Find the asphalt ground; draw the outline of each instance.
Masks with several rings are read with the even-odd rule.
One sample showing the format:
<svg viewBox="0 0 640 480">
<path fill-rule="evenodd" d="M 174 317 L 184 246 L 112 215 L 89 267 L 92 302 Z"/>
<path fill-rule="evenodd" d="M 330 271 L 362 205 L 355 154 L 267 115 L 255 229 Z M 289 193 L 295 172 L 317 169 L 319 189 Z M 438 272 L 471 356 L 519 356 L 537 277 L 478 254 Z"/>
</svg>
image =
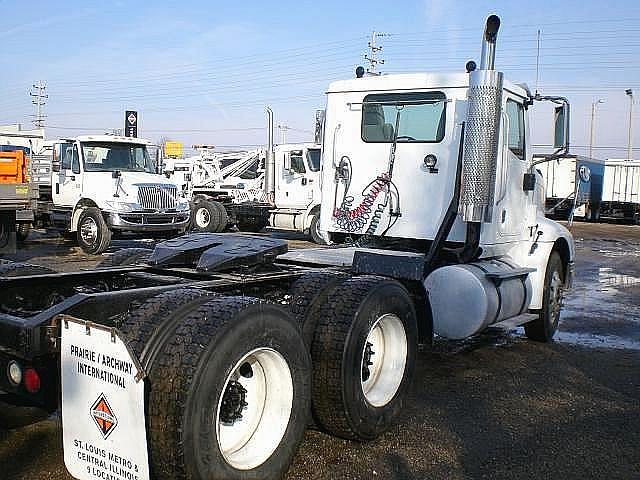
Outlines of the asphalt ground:
<svg viewBox="0 0 640 480">
<path fill-rule="evenodd" d="M 420 350 L 413 385 L 404 410 L 396 426 L 374 442 L 364 443 L 346 441 L 309 429 L 286 478 L 290 479 L 474 479 L 478 478 L 609 479 L 640 479 L 640 227 L 606 224 L 577 223 L 572 227 L 577 249 L 575 285 L 566 299 L 557 340 L 549 344 L 529 342 L 519 330 L 508 333 L 489 332 L 464 342 L 436 342 L 433 348 Z M 70 479 L 63 465 L 60 419 L 53 417 L 26 427 L 0 431 L 0 479 Z M 86 256 L 74 245 L 37 232 L 19 253 L 4 257 L 39 264 L 66 271 L 93 267 L 102 257 Z M 303 238 L 275 234 L 289 241 L 293 249 L 311 246 Z M 116 241 L 115 247 L 151 245 L 147 241 Z"/>
</svg>

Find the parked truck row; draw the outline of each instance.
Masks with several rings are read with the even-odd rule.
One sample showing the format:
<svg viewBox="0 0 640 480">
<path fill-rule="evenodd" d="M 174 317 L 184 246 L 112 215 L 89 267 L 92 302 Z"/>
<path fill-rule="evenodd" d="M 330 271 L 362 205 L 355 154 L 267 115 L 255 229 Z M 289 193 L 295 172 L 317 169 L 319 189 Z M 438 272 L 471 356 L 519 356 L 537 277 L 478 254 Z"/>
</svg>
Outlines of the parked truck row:
<svg viewBox="0 0 640 480">
<path fill-rule="evenodd" d="M 192 225 L 196 231 L 221 232 L 233 224 L 241 231 L 259 231 L 268 225 L 274 229 L 304 233 L 317 243 L 323 243 L 319 230 L 320 208 L 320 170 L 321 144 L 305 143 L 273 145 L 273 112 L 267 108 L 268 117 L 267 128 L 267 146 L 249 151 L 218 152 L 209 146 L 194 146 L 199 151 L 198 155 L 176 159 L 164 159 L 163 170 L 167 177 L 173 180 L 192 204 Z"/>
<path fill-rule="evenodd" d="M 317 428 L 349 440 L 372 441 L 391 426 L 404 407 L 419 344 L 430 344 L 434 336 L 460 340 L 492 327 L 511 328 L 522 324 L 529 339 L 549 342 L 557 329 L 563 294 L 572 281 L 574 242 L 568 230 L 545 216 L 542 178 L 532 158 L 529 115 L 537 101 L 552 101 L 558 108 L 555 131 L 563 133 L 562 145 L 548 160 L 567 154 L 569 138 L 569 104 L 564 98 L 533 95 L 525 86 L 510 82 L 494 66 L 499 17 L 490 15 L 484 29 L 480 67 L 468 61 L 466 73 L 391 75 L 350 79 L 332 83 L 328 88 L 322 152 L 320 234 L 327 243 L 343 243 L 348 236 L 359 246 L 287 252 L 286 243 L 278 239 L 229 234 L 193 233 L 158 244 L 153 251 L 137 249 L 118 251 L 95 270 L 60 274 L 24 264 L 0 265 L 0 387 L 22 403 L 53 410 L 61 403 L 65 466 L 78 480 L 109 477 L 146 479 L 283 478 L 312 415 Z M 80 140 L 70 143 L 69 176 L 79 162 L 81 174 L 93 172 L 90 158 L 113 166 L 101 178 L 126 205 L 140 197 L 136 177 L 119 184 L 125 173 L 101 155 L 89 156 Z M 264 183 L 272 186 L 276 150 L 269 148 Z"/>
</svg>

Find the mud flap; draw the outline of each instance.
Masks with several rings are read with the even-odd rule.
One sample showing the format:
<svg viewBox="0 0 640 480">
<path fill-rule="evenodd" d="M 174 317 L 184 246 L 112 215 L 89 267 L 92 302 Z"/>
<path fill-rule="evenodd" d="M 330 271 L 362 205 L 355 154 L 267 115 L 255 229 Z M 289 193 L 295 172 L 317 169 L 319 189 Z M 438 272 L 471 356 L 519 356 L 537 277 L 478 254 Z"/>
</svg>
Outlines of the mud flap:
<svg viewBox="0 0 640 480">
<path fill-rule="evenodd" d="M 144 410 L 144 375 L 138 362 L 116 330 L 67 316 L 61 316 L 61 364 L 63 441 L 65 466 L 71 475 L 80 480 L 149 480 L 149 469 Z"/>
</svg>

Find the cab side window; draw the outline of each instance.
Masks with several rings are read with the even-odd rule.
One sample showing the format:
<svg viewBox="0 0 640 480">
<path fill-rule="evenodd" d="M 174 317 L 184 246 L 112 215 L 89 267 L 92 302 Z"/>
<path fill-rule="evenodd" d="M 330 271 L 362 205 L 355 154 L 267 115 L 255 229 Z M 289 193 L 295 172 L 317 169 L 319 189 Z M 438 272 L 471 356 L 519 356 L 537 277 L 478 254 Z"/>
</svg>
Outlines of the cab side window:
<svg viewBox="0 0 640 480">
<path fill-rule="evenodd" d="M 302 174 L 307 173 L 304 164 L 304 160 L 301 152 L 299 153 L 295 153 L 291 153 L 290 159 L 291 163 L 291 171 L 295 173 Z"/>
<path fill-rule="evenodd" d="M 508 98 L 506 106 L 506 111 L 508 119 L 508 125 L 509 131 L 507 132 L 508 148 L 515 156 L 522 160 L 525 160 L 525 136 L 524 113 L 524 106 Z"/>
<path fill-rule="evenodd" d="M 73 145 L 71 163 L 71 169 L 74 174 L 80 174 L 80 164 L 79 159 L 78 150 L 76 145 Z"/>
<path fill-rule="evenodd" d="M 73 157 L 74 145 L 72 144 L 61 144 L 61 170 L 71 170 L 72 168 Z M 76 159 L 77 157 L 77 149 L 76 151 Z"/>
</svg>

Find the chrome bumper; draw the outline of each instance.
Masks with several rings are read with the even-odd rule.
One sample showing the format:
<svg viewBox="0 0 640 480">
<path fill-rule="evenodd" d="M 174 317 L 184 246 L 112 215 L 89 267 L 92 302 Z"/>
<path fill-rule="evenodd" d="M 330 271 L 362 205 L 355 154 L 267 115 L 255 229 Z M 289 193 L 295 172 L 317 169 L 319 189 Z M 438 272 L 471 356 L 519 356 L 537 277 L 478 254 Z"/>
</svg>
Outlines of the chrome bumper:
<svg viewBox="0 0 640 480">
<path fill-rule="evenodd" d="M 190 218 L 190 214 L 188 210 L 183 212 L 149 213 L 140 213 L 136 212 L 124 213 L 109 212 L 105 214 L 106 221 L 110 228 L 116 230 L 124 230 L 134 232 L 158 232 L 174 230 L 182 230 L 187 228 Z"/>
</svg>

